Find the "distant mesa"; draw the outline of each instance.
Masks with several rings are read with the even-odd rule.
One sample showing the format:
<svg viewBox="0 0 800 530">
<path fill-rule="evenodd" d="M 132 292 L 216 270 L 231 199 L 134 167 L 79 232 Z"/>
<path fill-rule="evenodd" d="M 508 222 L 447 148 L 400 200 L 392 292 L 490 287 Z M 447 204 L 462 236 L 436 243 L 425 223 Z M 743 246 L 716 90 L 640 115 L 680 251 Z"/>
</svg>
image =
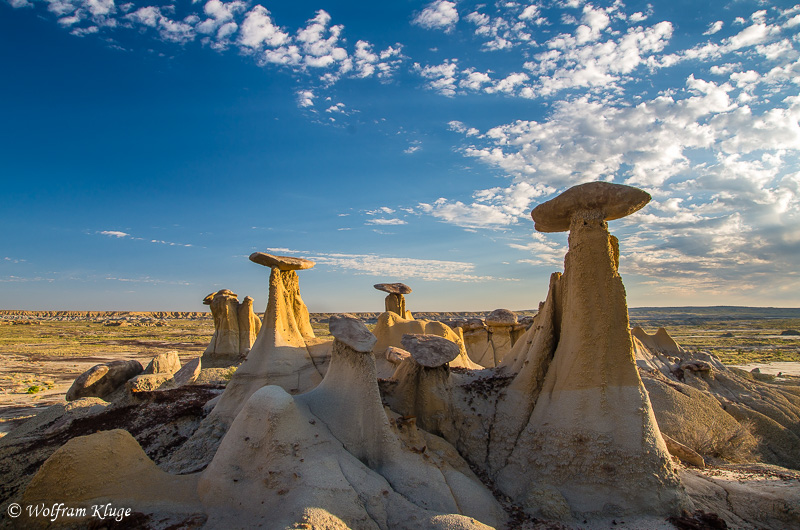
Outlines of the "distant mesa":
<svg viewBox="0 0 800 530">
<path fill-rule="evenodd" d="M 780 333 L 781 336 L 800 336 L 800 331 L 796 330 L 790 330 L 785 330 Z"/>
</svg>

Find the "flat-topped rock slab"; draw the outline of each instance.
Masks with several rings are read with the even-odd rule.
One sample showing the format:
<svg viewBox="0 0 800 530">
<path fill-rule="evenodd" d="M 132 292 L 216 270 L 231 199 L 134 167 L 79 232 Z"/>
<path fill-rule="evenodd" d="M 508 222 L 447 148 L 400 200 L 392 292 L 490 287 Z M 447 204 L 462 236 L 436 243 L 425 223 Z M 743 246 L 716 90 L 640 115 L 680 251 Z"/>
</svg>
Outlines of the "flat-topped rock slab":
<svg viewBox="0 0 800 530">
<path fill-rule="evenodd" d="M 375 345 L 377 339 L 360 319 L 350 314 L 340 314 L 338 315 L 332 315 L 329 320 L 329 329 L 334 338 L 350 347 L 357 352 L 366 353 L 370 353 Z"/>
<path fill-rule="evenodd" d="M 459 355 L 460 351 L 458 345 L 447 339 L 437 335 L 427 334 L 403 334 L 401 341 L 402 345 L 411 355 L 417 363 L 425 367 L 432 368 L 439 367 L 454 360 Z"/>
<path fill-rule="evenodd" d="M 274 255 L 262 252 L 254 252 L 248 258 L 253 262 L 271 268 L 276 268 L 283 271 L 296 270 L 304 270 L 314 267 L 315 262 L 310 260 L 295 257 L 281 256 Z"/>
<path fill-rule="evenodd" d="M 556 197 L 534 208 L 531 215 L 535 223 L 535 230 L 542 232 L 561 232 L 570 230 L 570 222 L 573 214 L 579 211 L 601 211 L 605 221 L 618 219 L 634 213 L 643 207 L 651 200 L 651 196 L 643 190 L 629 186 L 604 182 L 591 182 L 572 187 Z"/>
<path fill-rule="evenodd" d="M 411 293 L 412 289 L 407 285 L 399 282 L 397 283 L 383 283 L 375 284 L 374 287 L 375 289 L 386 292 L 390 294 L 402 294 L 402 295 Z"/>
</svg>

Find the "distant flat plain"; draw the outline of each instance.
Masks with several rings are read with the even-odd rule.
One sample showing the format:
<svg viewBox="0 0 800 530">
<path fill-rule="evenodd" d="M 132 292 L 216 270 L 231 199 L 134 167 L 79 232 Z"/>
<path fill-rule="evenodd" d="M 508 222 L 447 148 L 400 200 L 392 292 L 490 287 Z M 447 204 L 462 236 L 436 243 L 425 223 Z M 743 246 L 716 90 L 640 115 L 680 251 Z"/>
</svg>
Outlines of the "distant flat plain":
<svg viewBox="0 0 800 530">
<path fill-rule="evenodd" d="M 29 312 L 0 310 L 0 436 L 44 407 L 63 402 L 64 396 L 75 377 L 96 364 L 119 359 L 136 359 L 145 364 L 156 354 L 169 350 L 177 350 L 183 362 L 201 355 L 215 330 L 210 313 L 82 312 Z M 800 309 L 796 308 L 718 307 L 633 308 L 629 310 L 631 326 L 640 326 L 650 334 L 663 326 L 683 348 L 709 351 L 720 358 L 724 364 L 750 367 L 761 366 L 763 373 L 800 373 L 800 336 L 781 333 L 800 329 Z M 416 313 L 417 318 L 444 320 L 480 317 L 490 312 L 468 312 Z M 327 314 L 311 314 L 312 325 L 318 336 L 327 336 Z M 379 313 L 357 313 L 370 325 Z M 534 314 L 536 311 L 524 310 L 518 314 Z"/>
</svg>

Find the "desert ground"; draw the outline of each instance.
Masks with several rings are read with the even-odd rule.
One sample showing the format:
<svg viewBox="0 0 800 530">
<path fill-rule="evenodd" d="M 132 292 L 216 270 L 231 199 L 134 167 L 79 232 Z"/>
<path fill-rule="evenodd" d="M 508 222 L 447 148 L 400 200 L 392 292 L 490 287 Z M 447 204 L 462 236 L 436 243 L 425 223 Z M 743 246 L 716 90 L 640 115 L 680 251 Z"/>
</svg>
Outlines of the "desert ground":
<svg viewBox="0 0 800 530">
<path fill-rule="evenodd" d="M 202 354 L 214 332 L 214 323 L 210 312 L 44 312 L 0 311 L 0 437 L 44 408 L 62 401 L 74 379 L 94 365 L 115 360 L 137 359 L 146 365 L 156 354 L 177 349 L 182 363 Z M 783 375 L 800 377 L 800 335 L 780 334 L 787 331 L 800 330 L 800 310 L 792 309 L 719 307 L 715 308 L 630 308 L 631 326 L 640 326 L 650 333 L 663 326 L 683 348 L 707 351 L 715 355 L 725 364 L 750 371 L 757 367 L 765 377 Z M 445 321 L 461 318 L 483 317 L 491 311 L 479 312 L 433 312 L 417 313 L 418 318 Z M 327 321 L 329 314 L 311 313 L 311 322 L 317 337 L 329 336 Z M 358 313 L 370 328 L 380 313 Z M 516 310 L 518 316 L 536 314 L 535 310 Z"/>
</svg>

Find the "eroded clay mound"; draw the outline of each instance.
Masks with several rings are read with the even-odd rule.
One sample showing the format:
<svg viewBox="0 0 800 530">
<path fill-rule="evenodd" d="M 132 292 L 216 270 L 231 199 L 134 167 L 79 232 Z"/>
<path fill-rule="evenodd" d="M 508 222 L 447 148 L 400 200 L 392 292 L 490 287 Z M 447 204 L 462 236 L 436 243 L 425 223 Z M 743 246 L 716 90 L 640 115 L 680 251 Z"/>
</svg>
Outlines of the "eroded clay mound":
<svg viewBox="0 0 800 530">
<path fill-rule="evenodd" d="M 800 470 L 800 396 L 795 387 L 758 380 L 746 372 L 725 366 L 713 355 L 703 352 L 691 352 L 680 347 L 662 327 L 652 336 L 640 329 L 633 328 L 637 337 L 643 337 L 638 353 L 642 375 L 660 426 L 671 437 L 712 461 L 742 462 L 757 459 L 767 463 Z"/>
</svg>

